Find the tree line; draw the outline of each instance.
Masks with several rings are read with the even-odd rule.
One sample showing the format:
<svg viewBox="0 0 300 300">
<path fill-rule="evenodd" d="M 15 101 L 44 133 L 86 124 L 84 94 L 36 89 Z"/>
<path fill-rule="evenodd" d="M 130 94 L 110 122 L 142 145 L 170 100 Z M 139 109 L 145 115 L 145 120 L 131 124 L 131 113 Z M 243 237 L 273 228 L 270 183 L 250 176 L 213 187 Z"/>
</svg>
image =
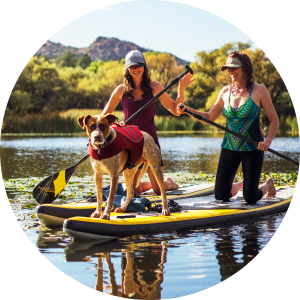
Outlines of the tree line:
<svg viewBox="0 0 300 300">
<path fill-rule="evenodd" d="M 29 115 L 40 115 L 65 111 L 71 109 L 103 109 L 115 87 L 123 82 L 124 59 L 117 61 L 98 61 L 92 62 L 87 53 L 79 59 L 69 52 L 52 60 L 45 56 L 33 56 L 20 75 L 9 98 L 3 122 L 2 132 L 10 132 L 14 130 L 7 125 L 14 117 L 22 118 Z M 295 113 L 289 93 L 278 71 L 262 50 L 258 49 L 251 49 L 251 43 L 228 43 L 216 50 L 196 52 L 195 59 L 190 65 L 194 71 L 196 80 L 185 91 L 185 103 L 192 108 L 201 110 L 208 111 L 214 103 L 221 88 L 229 82 L 227 72 L 221 72 L 220 68 L 226 61 L 227 55 L 234 50 L 242 50 L 250 56 L 255 68 L 255 82 L 266 85 L 280 119 L 295 118 Z M 167 53 L 148 52 L 144 54 L 152 75 L 152 79 L 158 81 L 164 86 L 168 85 L 172 80 L 184 71 L 185 67 L 177 64 L 174 57 Z M 157 115 L 171 115 L 158 101 L 156 111 Z M 177 94 L 177 84 L 167 91 L 175 101 Z M 268 119 L 263 113 L 261 119 L 263 127 L 268 127 Z M 122 110 L 121 102 L 116 109 Z"/>
</svg>

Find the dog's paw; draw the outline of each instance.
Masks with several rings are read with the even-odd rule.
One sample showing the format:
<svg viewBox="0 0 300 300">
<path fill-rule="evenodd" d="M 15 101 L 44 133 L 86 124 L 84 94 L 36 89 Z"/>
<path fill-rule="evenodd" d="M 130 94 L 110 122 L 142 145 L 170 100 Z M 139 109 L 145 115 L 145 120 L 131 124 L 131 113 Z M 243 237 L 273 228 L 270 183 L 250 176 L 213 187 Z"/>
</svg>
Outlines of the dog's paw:
<svg viewBox="0 0 300 300">
<path fill-rule="evenodd" d="M 162 209 L 162 215 L 166 216 L 170 216 L 170 212 L 169 209 Z"/>
<path fill-rule="evenodd" d="M 100 216 L 101 219 L 110 220 L 110 215 L 108 215 L 104 213 Z"/>
<path fill-rule="evenodd" d="M 97 210 L 96 210 L 91 214 L 91 218 L 99 218 L 101 215 L 101 213 Z"/>
<path fill-rule="evenodd" d="M 115 209 L 114 212 L 118 213 L 122 213 L 126 210 L 124 210 L 120 207 L 119 207 Z"/>
</svg>

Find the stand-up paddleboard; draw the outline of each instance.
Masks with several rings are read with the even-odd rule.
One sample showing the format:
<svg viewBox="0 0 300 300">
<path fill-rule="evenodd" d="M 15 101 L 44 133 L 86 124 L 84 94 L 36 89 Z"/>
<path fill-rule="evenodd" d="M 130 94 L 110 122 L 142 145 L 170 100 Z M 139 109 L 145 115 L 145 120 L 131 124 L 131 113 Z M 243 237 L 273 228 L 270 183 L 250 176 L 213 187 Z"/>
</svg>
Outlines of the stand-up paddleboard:
<svg viewBox="0 0 300 300">
<path fill-rule="evenodd" d="M 88 217 L 95 211 L 96 207 L 96 201 L 95 197 L 87 200 L 84 200 L 67 204 L 45 204 L 38 206 L 36 210 L 36 214 L 38 218 L 44 225 L 49 226 L 61 226 L 65 219 L 77 216 Z M 210 183 L 202 183 L 195 185 L 183 185 L 177 190 L 170 191 L 166 192 L 168 200 L 175 200 L 188 198 L 200 196 L 211 195 L 214 191 L 214 184 Z M 155 202 L 160 203 L 162 198 L 150 191 L 148 193 L 144 193 L 139 196 L 149 200 L 150 202 L 155 203 Z M 121 190 L 119 194 L 126 195 L 126 191 L 123 184 L 123 191 L 121 186 L 119 184 L 120 190 Z M 109 190 L 104 193 L 104 196 L 108 196 Z M 105 203 L 102 204 L 105 206 Z"/>
<path fill-rule="evenodd" d="M 237 196 L 232 200 L 228 202 L 219 201 L 215 200 L 214 196 L 206 196 L 195 198 L 183 199 L 176 201 L 182 208 L 180 212 L 174 212 L 169 216 L 164 216 L 159 213 L 152 212 L 142 213 L 111 213 L 110 220 L 107 220 L 82 217 L 76 217 L 65 220 L 63 226 L 63 231 L 74 239 L 112 239 L 127 236 L 163 232 L 207 226 L 224 224 L 225 223 L 244 220 L 281 212 L 288 210 L 294 191 L 294 187 L 286 186 L 277 188 L 277 193 L 275 198 L 264 197 L 253 205 L 249 205 L 243 200 L 242 193 L 239 192 Z"/>
</svg>

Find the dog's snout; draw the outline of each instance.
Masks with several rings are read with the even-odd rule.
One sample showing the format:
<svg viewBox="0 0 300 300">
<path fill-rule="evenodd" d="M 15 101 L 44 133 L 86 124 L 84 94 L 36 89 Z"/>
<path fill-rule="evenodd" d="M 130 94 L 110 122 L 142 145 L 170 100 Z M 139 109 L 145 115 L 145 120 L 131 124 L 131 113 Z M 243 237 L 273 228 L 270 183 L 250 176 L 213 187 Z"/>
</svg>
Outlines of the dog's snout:
<svg viewBox="0 0 300 300">
<path fill-rule="evenodd" d="M 103 136 L 99 134 L 98 135 L 94 135 L 93 137 L 94 141 L 99 142 L 101 142 L 103 140 Z"/>
</svg>

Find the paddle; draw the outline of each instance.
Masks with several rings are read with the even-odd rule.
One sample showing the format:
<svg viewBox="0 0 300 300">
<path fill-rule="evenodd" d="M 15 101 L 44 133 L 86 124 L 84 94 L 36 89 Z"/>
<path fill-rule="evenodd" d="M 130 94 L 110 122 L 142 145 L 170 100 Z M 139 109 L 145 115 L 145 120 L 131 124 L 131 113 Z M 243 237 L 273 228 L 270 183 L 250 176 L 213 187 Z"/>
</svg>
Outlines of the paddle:
<svg viewBox="0 0 300 300">
<path fill-rule="evenodd" d="M 244 136 L 231 130 L 216 123 L 210 120 L 205 118 L 199 114 L 193 112 L 187 109 L 184 112 L 193 117 L 197 119 L 210 124 L 220 129 L 238 137 L 256 146 L 258 146 L 259 143 Z M 293 163 L 299 166 L 299 162 L 278 152 L 269 148 L 268 147 L 267 151 L 276 155 Z M 181 110 L 183 106 L 184 105 L 180 105 Z"/>
<path fill-rule="evenodd" d="M 43 180 L 34 188 L 33 192 L 33 196 L 39 204 L 51 203 L 59 196 L 61 192 L 65 187 L 70 178 L 77 167 L 86 160 L 90 156 L 87 154 L 81 158 L 77 163 L 70 167 L 66 169 L 56 173 L 48 177 Z M 125 121 L 125 125 L 128 123 L 145 109 L 152 103 L 167 90 L 172 86 L 176 84 L 182 77 L 188 73 L 193 74 L 193 70 L 188 66 L 186 64 L 186 70 L 180 75 L 172 80 L 170 84 L 168 85 L 152 99 L 129 118 Z"/>
</svg>

